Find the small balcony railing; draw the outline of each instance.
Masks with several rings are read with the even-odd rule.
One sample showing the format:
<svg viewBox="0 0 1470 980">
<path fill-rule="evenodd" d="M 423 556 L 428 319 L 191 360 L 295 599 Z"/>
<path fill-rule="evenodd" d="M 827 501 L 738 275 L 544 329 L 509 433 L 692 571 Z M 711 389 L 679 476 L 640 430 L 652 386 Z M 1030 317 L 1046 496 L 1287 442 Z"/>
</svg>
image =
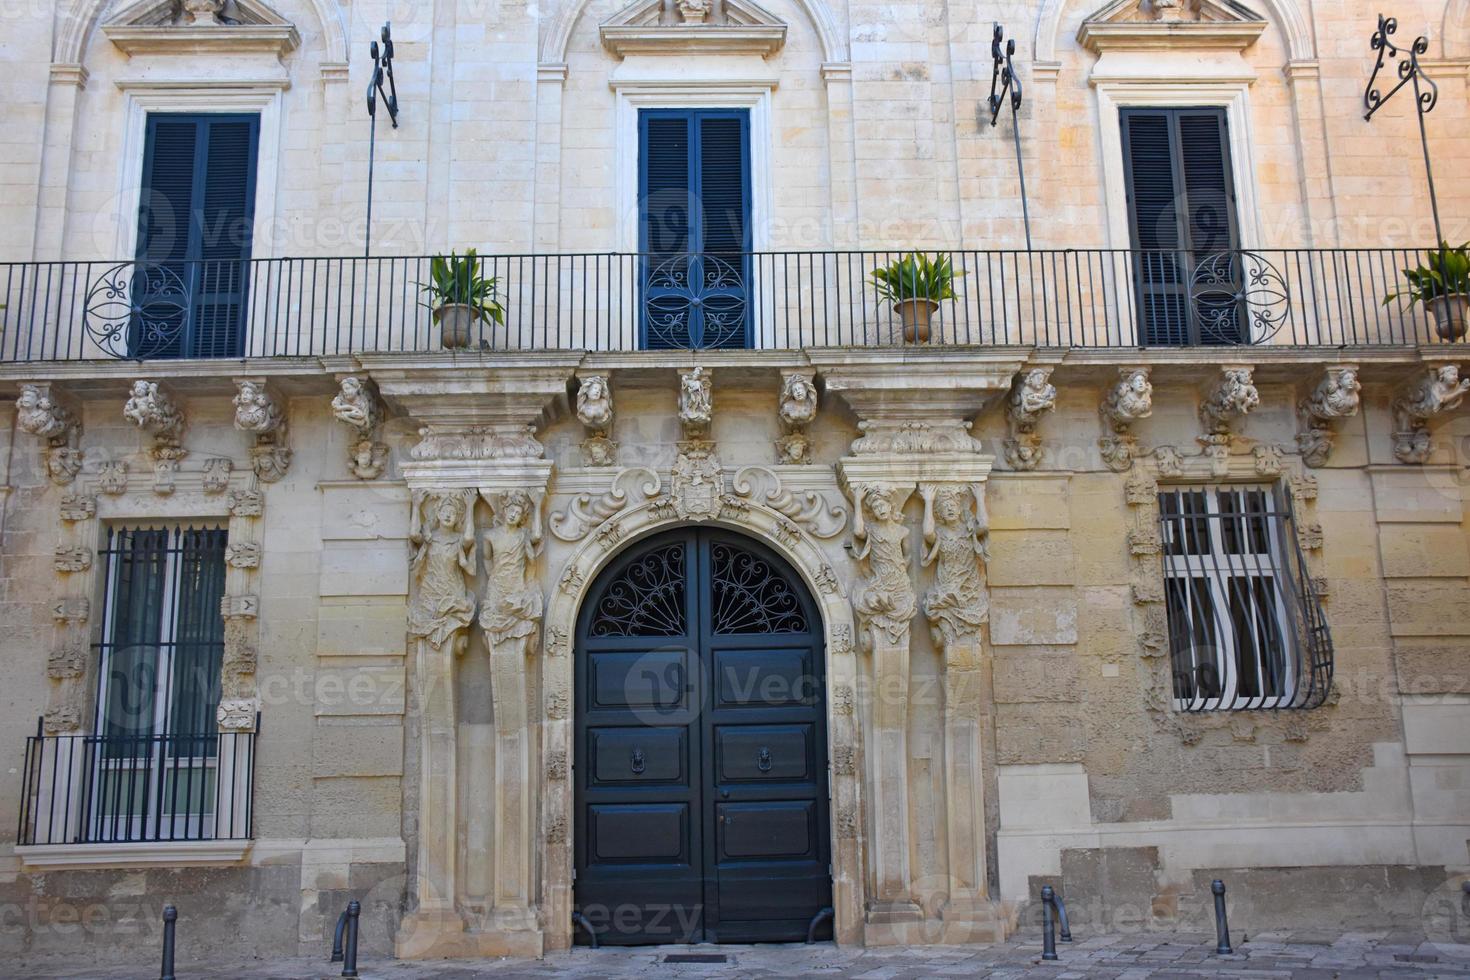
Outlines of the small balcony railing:
<svg viewBox="0 0 1470 980">
<path fill-rule="evenodd" d="M 765 252 L 737 255 L 653 256 L 623 253 L 479 256 L 477 275 L 494 278 L 504 322 L 478 321 L 468 346 L 481 350 L 798 349 L 808 347 L 905 345 L 1030 345 L 1052 348 L 1124 348 L 1166 346 L 1408 346 L 1443 342 L 1426 307 L 1386 298 L 1406 289 L 1402 270 L 1422 262 L 1423 249 L 1315 249 L 1236 251 L 1196 255 L 1180 251 L 1071 250 L 940 250 L 954 267 L 953 296 L 938 300 L 927 340 L 906 337 L 895 300 L 879 298 L 872 275 L 905 252 Z M 69 262 L 0 264 L 0 361 L 277 357 L 441 350 L 440 328 L 423 292 L 432 257 L 285 258 L 235 262 Z"/>
<path fill-rule="evenodd" d="M 37 845 L 146 843 L 212 840 L 247 840 L 252 837 L 255 732 L 120 736 L 76 735 L 44 735 L 39 728 L 27 741 L 17 843 L 22 846 Z"/>
</svg>

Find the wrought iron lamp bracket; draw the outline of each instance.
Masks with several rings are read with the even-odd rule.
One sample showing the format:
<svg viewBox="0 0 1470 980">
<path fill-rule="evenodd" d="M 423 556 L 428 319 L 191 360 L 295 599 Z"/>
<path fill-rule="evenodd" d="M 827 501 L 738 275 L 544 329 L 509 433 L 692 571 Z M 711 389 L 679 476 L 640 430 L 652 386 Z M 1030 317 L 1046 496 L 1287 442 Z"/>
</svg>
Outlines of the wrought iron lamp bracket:
<svg viewBox="0 0 1470 980">
<path fill-rule="evenodd" d="M 1377 52 L 1377 59 L 1364 93 L 1365 120 L 1368 120 L 1404 86 L 1413 83 L 1415 87 L 1417 108 L 1421 115 L 1432 111 L 1438 100 L 1438 87 L 1419 63 L 1419 57 L 1428 52 L 1428 38 L 1423 35 L 1417 37 L 1406 53 L 1395 45 L 1391 39 L 1398 27 L 1396 18 L 1388 18 L 1380 14 L 1377 28 L 1370 41 L 1371 49 Z M 1378 78 L 1390 60 L 1397 60 L 1396 72 L 1399 80 L 1385 95 L 1376 85 Z M 1421 79 L 1428 90 L 1421 90 L 1418 84 Z"/>
<path fill-rule="evenodd" d="M 1013 67 L 1012 58 L 1015 52 L 1015 43 L 1013 39 L 1005 39 L 1003 26 L 995 23 L 992 42 L 993 71 L 991 92 L 988 102 L 991 113 L 991 126 L 998 125 L 998 117 L 1008 97 L 1013 115 L 1018 112 L 1023 100 L 1022 84 Z"/>
</svg>

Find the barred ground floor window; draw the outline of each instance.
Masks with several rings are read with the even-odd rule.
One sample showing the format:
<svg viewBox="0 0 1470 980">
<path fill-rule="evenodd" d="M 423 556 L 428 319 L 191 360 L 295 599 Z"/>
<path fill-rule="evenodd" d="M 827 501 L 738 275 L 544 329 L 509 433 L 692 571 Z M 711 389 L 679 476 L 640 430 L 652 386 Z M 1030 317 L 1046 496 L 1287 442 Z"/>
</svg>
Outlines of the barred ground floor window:
<svg viewBox="0 0 1470 980">
<path fill-rule="evenodd" d="M 1171 487 L 1158 495 L 1174 702 L 1179 710 L 1316 707 L 1325 698 L 1331 675 L 1332 647 L 1329 630 L 1297 542 L 1289 500 L 1274 486 L 1254 485 Z"/>
</svg>

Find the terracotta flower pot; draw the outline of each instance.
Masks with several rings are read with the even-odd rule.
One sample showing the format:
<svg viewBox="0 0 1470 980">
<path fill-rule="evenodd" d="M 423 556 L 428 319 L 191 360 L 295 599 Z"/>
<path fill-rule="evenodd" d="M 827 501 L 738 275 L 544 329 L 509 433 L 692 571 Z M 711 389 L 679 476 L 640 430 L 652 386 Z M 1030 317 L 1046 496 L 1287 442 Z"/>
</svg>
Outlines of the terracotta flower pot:
<svg viewBox="0 0 1470 980">
<path fill-rule="evenodd" d="M 1467 308 L 1470 308 L 1470 295 L 1459 293 L 1439 296 L 1431 300 L 1427 304 L 1435 320 L 1437 336 L 1442 340 L 1455 341 L 1465 337 L 1467 330 Z"/>
<path fill-rule="evenodd" d="M 898 301 L 894 304 L 903 326 L 904 341 L 911 343 L 923 343 L 929 341 L 931 319 L 940 306 L 937 302 L 924 298 L 917 298 Z"/>
<path fill-rule="evenodd" d="M 448 349 L 456 349 L 469 348 L 474 345 L 482 318 L 481 311 L 473 306 L 461 304 L 446 304 L 435 309 L 434 318 L 441 328 L 441 338 L 442 346 Z"/>
</svg>

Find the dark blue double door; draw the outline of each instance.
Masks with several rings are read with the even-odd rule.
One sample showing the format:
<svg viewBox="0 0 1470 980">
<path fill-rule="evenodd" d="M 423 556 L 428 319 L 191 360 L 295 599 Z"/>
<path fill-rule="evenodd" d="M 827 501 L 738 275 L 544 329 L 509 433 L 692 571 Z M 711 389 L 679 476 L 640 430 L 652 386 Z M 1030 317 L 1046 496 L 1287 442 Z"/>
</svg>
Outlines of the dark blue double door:
<svg viewBox="0 0 1470 980">
<path fill-rule="evenodd" d="M 611 566 L 595 584 L 581 618 L 577 656 L 575 904 L 604 944 L 794 941 L 805 939 L 810 922 L 831 902 L 822 630 L 809 594 L 789 567 L 756 543 L 724 532 L 690 529 L 640 543 Z"/>
</svg>

